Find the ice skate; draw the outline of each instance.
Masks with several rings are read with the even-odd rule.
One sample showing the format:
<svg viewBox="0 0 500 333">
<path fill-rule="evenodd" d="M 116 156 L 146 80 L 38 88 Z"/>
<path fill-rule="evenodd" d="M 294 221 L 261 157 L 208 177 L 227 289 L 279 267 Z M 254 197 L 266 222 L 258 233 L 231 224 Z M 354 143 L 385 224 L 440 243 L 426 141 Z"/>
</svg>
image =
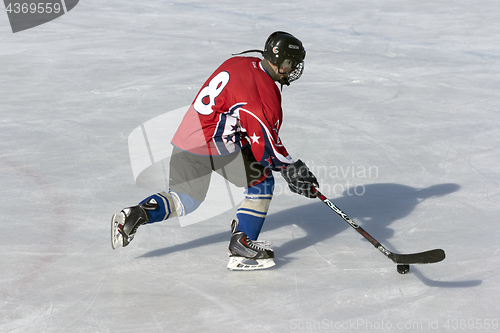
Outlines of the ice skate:
<svg viewBox="0 0 500 333">
<path fill-rule="evenodd" d="M 113 215 L 111 222 L 111 245 L 113 249 L 120 247 L 125 247 L 132 241 L 139 226 L 148 222 L 149 218 L 145 208 L 138 206 L 133 206 L 135 207 L 124 208 L 120 213 Z"/>
<path fill-rule="evenodd" d="M 274 258 L 274 251 L 268 247 L 270 243 L 250 240 L 245 233 L 235 231 L 237 224 L 237 222 L 233 219 L 232 228 L 232 233 L 229 248 L 229 255 L 230 259 L 227 268 L 230 270 L 247 271 L 264 269 L 269 268 L 275 265 Z"/>
</svg>

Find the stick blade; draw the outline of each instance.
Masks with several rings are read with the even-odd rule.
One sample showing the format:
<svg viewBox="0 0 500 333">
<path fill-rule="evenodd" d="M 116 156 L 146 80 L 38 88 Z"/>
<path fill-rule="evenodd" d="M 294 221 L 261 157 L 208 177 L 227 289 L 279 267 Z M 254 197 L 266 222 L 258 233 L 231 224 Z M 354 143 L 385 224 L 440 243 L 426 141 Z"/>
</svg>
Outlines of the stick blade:
<svg viewBox="0 0 500 333">
<path fill-rule="evenodd" d="M 445 251 L 441 249 L 436 249 L 423 252 L 410 254 L 401 254 L 391 253 L 389 256 L 390 259 L 397 264 L 407 264 L 405 265 L 414 264 L 423 264 L 436 263 L 441 261 L 445 259 Z"/>
</svg>

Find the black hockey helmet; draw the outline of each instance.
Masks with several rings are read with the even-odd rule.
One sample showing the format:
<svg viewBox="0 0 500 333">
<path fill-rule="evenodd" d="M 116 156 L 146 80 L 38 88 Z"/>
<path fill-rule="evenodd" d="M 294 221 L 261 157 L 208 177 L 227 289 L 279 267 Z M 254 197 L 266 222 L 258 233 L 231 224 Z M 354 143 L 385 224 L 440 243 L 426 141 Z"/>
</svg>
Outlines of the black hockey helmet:
<svg viewBox="0 0 500 333">
<path fill-rule="evenodd" d="M 280 83 L 288 85 L 302 76 L 304 66 L 304 61 L 306 54 L 306 52 L 300 40 L 289 33 L 281 31 L 276 31 L 269 36 L 265 44 L 263 53 L 263 57 L 271 63 L 277 66 L 280 74 L 289 74 L 287 79 Z"/>
<path fill-rule="evenodd" d="M 289 33 L 281 31 L 276 31 L 269 36 L 265 44 L 264 51 L 258 50 L 250 50 L 232 55 L 239 55 L 251 52 L 256 52 L 261 53 L 268 62 L 278 67 L 279 74 L 289 74 L 285 77 L 280 79 L 275 79 L 282 85 L 290 85 L 290 83 L 300 78 L 304 69 L 304 60 L 306 52 L 300 40 Z M 266 68 L 267 72 L 271 70 Z"/>
</svg>

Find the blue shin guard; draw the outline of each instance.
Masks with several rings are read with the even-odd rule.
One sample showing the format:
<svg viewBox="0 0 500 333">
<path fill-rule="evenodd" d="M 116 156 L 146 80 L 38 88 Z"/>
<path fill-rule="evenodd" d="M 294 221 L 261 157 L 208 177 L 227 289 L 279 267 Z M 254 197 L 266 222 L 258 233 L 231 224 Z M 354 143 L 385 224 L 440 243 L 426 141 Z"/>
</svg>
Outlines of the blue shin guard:
<svg viewBox="0 0 500 333">
<path fill-rule="evenodd" d="M 171 191 L 167 192 L 162 192 L 149 196 L 139 204 L 146 207 L 150 207 L 147 211 L 149 218 L 149 223 L 153 223 L 165 220 L 172 217 L 183 216 L 188 214 L 195 210 L 203 202 L 194 200 L 189 196 L 184 194 L 180 194 Z"/>
<path fill-rule="evenodd" d="M 246 194 L 245 198 L 237 211 L 238 225 L 236 231 L 240 231 L 244 233 L 252 240 L 257 240 L 261 230 L 268 211 L 269 205 L 273 195 L 274 181 L 272 174 L 268 174 L 270 175 L 262 182 L 254 186 L 248 187 L 245 194 Z"/>
<path fill-rule="evenodd" d="M 167 219 L 176 213 L 175 206 L 172 196 L 168 193 L 162 192 L 150 196 L 145 199 L 141 201 L 139 205 L 144 206 L 148 206 L 155 209 L 148 209 L 147 212 L 149 216 L 149 220 L 148 223 L 153 223 L 165 220 Z"/>
</svg>

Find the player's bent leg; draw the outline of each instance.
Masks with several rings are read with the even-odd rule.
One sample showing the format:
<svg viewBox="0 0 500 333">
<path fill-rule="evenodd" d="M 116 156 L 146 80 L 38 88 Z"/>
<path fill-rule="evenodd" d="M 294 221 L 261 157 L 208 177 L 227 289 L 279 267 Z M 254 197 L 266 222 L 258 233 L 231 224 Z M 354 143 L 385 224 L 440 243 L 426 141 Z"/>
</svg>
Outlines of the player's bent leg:
<svg viewBox="0 0 500 333">
<path fill-rule="evenodd" d="M 270 247 L 269 243 L 256 241 L 259 235 L 263 225 L 272 197 L 272 191 L 274 183 L 274 179 L 270 176 L 264 182 L 248 188 L 246 192 L 246 196 L 241 205 L 237 211 L 237 220 L 233 220 L 231 226 L 231 238 L 229 246 L 229 253 L 230 259 L 227 268 L 231 270 L 252 270 L 269 268 L 275 265 L 274 260 L 274 252 Z M 256 261 L 256 264 L 251 264 L 248 260 Z"/>
</svg>

